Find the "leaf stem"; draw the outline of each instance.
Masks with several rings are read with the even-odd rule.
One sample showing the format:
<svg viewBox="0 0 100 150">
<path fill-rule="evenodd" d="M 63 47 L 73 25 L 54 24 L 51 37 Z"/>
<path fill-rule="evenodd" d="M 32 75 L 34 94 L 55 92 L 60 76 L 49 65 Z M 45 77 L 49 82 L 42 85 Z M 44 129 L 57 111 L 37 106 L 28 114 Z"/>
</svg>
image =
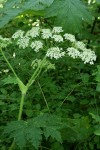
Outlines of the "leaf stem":
<svg viewBox="0 0 100 150">
<path fill-rule="evenodd" d="M 1 50 L 3 49 L 0 49 L 1 53 L 4 58 L 4 59 L 7 63 L 9 67 L 12 71 L 16 78 L 18 78 L 18 77 L 13 68 L 7 59 L 3 51 Z"/>
<path fill-rule="evenodd" d="M 46 104 L 48 110 L 50 113 L 50 109 L 45 96 L 41 86 L 39 81 L 38 80 L 38 85 L 42 94 L 44 100 Z"/>
</svg>

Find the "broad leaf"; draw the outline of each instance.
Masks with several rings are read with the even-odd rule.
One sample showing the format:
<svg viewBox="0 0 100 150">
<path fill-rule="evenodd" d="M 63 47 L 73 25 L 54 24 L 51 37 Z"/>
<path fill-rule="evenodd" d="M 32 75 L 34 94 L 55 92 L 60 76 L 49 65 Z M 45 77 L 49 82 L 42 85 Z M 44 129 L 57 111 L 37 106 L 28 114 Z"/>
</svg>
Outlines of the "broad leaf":
<svg viewBox="0 0 100 150">
<path fill-rule="evenodd" d="M 55 17 L 53 16 L 57 17 L 55 19 L 55 23 L 57 26 L 61 26 L 65 28 L 64 29 L 68 32 L 75 32 L 79 31 L 82 27 L 82 24 L 83 20 L 86 21 L 90 22 L 91 20 L 91 16 L 89 12 L 87 10 L 84 4 L 79 0 L 55 0 L 51 6 L 46 11 L 46 16 L 44 16 L 48 18 L 51 17 Z"/>
<path fill-rule="evenodd" d="M 36 11 L 42 10 L 45 9 L 45 8 L 50 6 L 54 0 L 26 0 L 22 2 L 21 0 L 8 0 L 4 5 L 2 9 L 0 9 L 0 27 L 2 27 L 6 24 L 12 19 L 21 13 L 28 10 L 33 10 L 34 13 L 34 10 L 36 15 Z"/>
</svg>

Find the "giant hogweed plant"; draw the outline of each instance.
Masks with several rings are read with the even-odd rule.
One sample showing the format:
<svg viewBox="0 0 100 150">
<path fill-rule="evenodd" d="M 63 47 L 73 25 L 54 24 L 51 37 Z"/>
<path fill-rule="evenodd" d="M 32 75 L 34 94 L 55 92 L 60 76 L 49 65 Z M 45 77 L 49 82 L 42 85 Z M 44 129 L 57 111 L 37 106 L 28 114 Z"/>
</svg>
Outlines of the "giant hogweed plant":
<svg viewBox="0 0 100 150">
<path fill-rule="evenodd" d="M 90 49 L 87 49 L 85 44 L 81 41 L 77 41 L 74 35 L 68 33 L 64 33 L 62 27 L 55 27 L 51 30 L 52 29 L 44 29 L 38 26 L 37 26 L 26 32 L 19 30 L 13 34 L 11 38 L 4 38 L 0 35 L 0 40 L 1 44 L 0 47 L 0 51 L 9 68 L 13 73 L 16 79 L 16 81 L 18 85 L 21 92 L 21 97 L 19 110 L 18 117 L 18 121 L 13 121 L 6 126 L 4 133 L 9 134 L 11 139 L 13 138 L 13 141 L 9 149 L 9 150 L 13 150 L 16 145 L 18 145 L 20 149 L 24 149 L 22 148 L 25 147 L 26 143 L 27 142 L 31 143 L 35 149 L 38 149 L 41 143 L 42 139 L 42 135 L 44 135 L 46 139 L 50 136 L 61 142 L 61 140 L 60 129 L 63 128 L 63 124 L 61 121 L 61 119 L 56 116 L 49 113 L 47 114 L 43 114 L 32 119 L 29 119 L 25 121 L 22 120 L 22 117 L 24 102 L 27 92 L 32 84 L 34 83 L 43 70 L 54 69 L 55 65 L 51 63 L 51 59 L 55 59 L 55 61 L 58 59 L 63 59 L 63 57 L 71 57 L 74 59 L 81 59 L 85 64 L 88 63 L 92 66 L 96 60 L 96 56 L 95 52 Z M 33 50 L 40 58 L 37 57 L 36 59 L 32 60 L 31 64 L 32 70 L 33 68 L 33 73 L 29 79 L 28 80 L 26 84 L 24 84 L 17 74 L 14 68 L 11 64 L 7 58 L 5 54 L 5 49 L 7 49 L 8 45 L 12 45 L 20 50 L 24 50 L 25 51 L 30 50 L 31 54 Z M 15 60 L 16 58 L 16 54 L 14 51 L 13 56 Z M 46 103 L 48 110 L 49 108 L 47 102 Z"/>
</svg>

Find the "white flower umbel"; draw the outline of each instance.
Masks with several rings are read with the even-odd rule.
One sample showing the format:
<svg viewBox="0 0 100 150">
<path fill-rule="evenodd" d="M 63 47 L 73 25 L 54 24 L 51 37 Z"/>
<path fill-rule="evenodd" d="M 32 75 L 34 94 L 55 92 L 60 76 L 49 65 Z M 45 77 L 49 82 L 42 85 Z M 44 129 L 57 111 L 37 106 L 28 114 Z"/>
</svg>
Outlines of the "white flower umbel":
<svg viewBox="0 0 100 150">
<path fill-rule="evenodd" d="M 48 38 L 52 37 L 52 33 L 50 29 L 42 29 L 41 32 L 42 32 L 41 35 L 42 33 L 42 38 L 45 39 L 50 39 Z"/>
<path fill-rule="evenodd" d="M 63 31 L 62 27 L 54 27 L 52 30 L 47 28 L 48 29 L 42 29 L 39 27 L 33 27 L 31 30 L 27 31 L 26 35 L 24 32 L 24 31 L 19 30 L 14 34 L 13 34 L 12 38 L 17 40 L 15 40 L 15 41 L 19 47 L 24 49 L 28 47 L 32 48 L 35 52 L 39 52 L 39 50 L 45 48 L 44 52 L 43 50 L 43 55 L 45 51 L 46 52 L 46 56 L 52 59 L 52 58 L 57 59 L 62 57 L 65 56 L 65 53 L 69 56 L 73 58 L 73 59 L 78 58 L 80 58 L 84 63 L 88 63 L 93 64 L 96 59 L 96 55 L 94 51 L 90 51 L 92 50 L 86 48 L 86 46 L 83 42 L 79 41 L 76 40 L 74 35 L 68 33 L 64 33 L 63 35 Z M 2 47 L 6 46 L 5 45 L 5 43 L 1 43 L 4 45 Z M 0 43 L 2 37 L 0 35 Z M 62 44 L 63 48 L 64 49 L 60 48 Z M 69 41 L 68 43 L 65 41 Z"/>
<path fill-rule="evenodd" d="M 20 30 L 19 30 L 13 34 L 12 37 L 14 40 L 18 38 L 23 37 L 24 31 Z"/>
<path fill-rule="evenodd" d="M 63 37 L 60 35 L 54 35 L 51 37 L 55 40 L 53 41 L 59 42 L 63 42 Z"/>
<path fill-rule="evenodd" d="M 31 43 L 30 47 L 33 49 L 34 49 L 35 52 L 39 52 L 40 49 L 43 48 L 43 43 L 40 41 L 35 41 Z"/>
<path fill-rule="evenodd" d="M 26 33 L 26 36 L 29 36 L 33 38 L 38 37 L 40 33 L 40 28 L 38 27 L 34 27 Z"/>
<path fill-rule="evenodd" d="M 65 33 L 64 35 L 65 39 L 69 40 L 71 42 L 75 42 L 76 41 L 75 36 L 71 34 Z"/>
<path fill-rule="evenodd" d="M 84 64 L 89 63 L 92 65 L 92 63 L 93 65 L 95 60 L 96 62 L 96 56 L 94 51 L 91 51 L 91 49 L 85 49 L 80 55 L 80 59 L 81 57 L 82 61 L 84 61 Z"/>
<path fill-rule="evenodd" d="M 20 38 L 19 38 L 17 42 L 17 44 L 19 47 L 20 48 L 26 49 L 24 48 L 28 47 L 30 38 L 28 36 L 24 36 Z"/>
<path fill-rule="evenodd" d="M 62 33 L 60 32 L 64 32 L 63 31 L 62 27 L 54 27 L 52 31 L 52 33 L 57 34 Z"/>
<path fill-rule="evenodd" d="M 78 51 L 77 49 L 73 47 L 69 47 L 68 49 L 67 47 L 67 53 L 70 57 L 74 58 L 74 59 L 79 57 L 80 55 L 79 49 Z"/>
<path fill-rule="evenodd" d="M 8 45 L 12 43 L 11 38 L 3 38 L 0 34 L 0 47 L 2 48 L 6 48 L 7 46 Z"/>
<path fill-rule="evenodd" d="M 56 47 L 51 47 L 53 48 L 49 48 L 47 51 L 47 52 L 46 56 L 51 58 L 52 59 L 53 58 L 58 59 L 64 56 L 65 56 L 65 52 L 62 52 L 62 48 Z"/>
<path fill-rule="evenodd" d="M 76 41 L 75 43 L 75 47 L 79 49 L 84 50 L 86 47 L 84 43 L 80 41 Z"/>
</svg>

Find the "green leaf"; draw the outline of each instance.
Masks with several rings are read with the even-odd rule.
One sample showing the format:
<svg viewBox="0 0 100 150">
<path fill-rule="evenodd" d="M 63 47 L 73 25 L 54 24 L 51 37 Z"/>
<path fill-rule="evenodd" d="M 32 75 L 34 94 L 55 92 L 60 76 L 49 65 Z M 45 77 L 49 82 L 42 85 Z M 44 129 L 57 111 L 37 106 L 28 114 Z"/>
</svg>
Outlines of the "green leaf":
<svg viewBox="0 0 100 150">
<path fill-rule="evenodd" d="M 35 148 L 38 149 L 39 146 L 41 142 L 42 138 L 42 130 L 39 128 L 35 127 L 32 125 L 30 126 L 28 126 L 26 132 L 28 142 L 29 140 Z"/>
<path fill-rule="evenodd" d="M 20 0 L 9 0 L 9 2 L 8 0 L 0 11 L 0 28 L 4 26 L 6 24 L 12 19 L 23 12 L 28 11 L 26 10 L 30 10 L 37 11 L 42 10 L 47 7 L 48 7 L 52 4 L 54 0 L 26 0 L 21 2 Z M 35 13 L 36 15 L 36 12 Z"/>
<path fill-rule="evenodd" d="M 9 76 L 2 80 L 4 84 L 4 85 L 9 84 L 18 84 L 16 77 L 13 77 L 9 75 Z"/>
<path fill-rule="evenodd" d="M 97 4 L 100 4 L 100 0 L 96 0 Z"/>
<path fill-rule="evenodd" d="M 96 135 L 100 136 L 100 129 L 98 129 L 93 133 Z"/>
<path fill-rule="evenodd" d="M 91 16 L 89 12 L 87 10 L 84 4 L 79 0 L 55 0 L 51 6 L 46 10 L 46 15 L 45 17 L 47 18 L 52 17 L 56 17 L 55 19 L 55 23 L 57 26 L 61 26 L 64 27 L 67 32 L 76 32 L 81 30 L 82 26 L 83 19 L 85 21 L 91 22 L 92 17 Z"/>
<path fill-rule="evenodd" d="M 42 135 L 41 137 L 42 132 L 40 128 L 34 127 L 34 126 L 32 123 L 30 126 L 30 122 L 20 121 L 14 121 L 10 123 L 9 123 L 5 129 L 4 133 L 10 134 L 10 138 L 14 138 L 16 143 L 20 148 L 21 149 L 25 147 L 27 141 L 29 141 L 37 150 L 38 148 L 38 147 L 42 139 Z"/>
<path fill-rule="evenodd" d="M 98 83 L 96 87 L 96 91 L 100 92 L 100 83 Z"/>
<path fill-rule="evenodd" d="M 97 65 L 97 71 L 95 80 L 98 82 L 100 82 L 100 65 Z"/>
<path fill-rule="evenodd" d="M 44 135 L 46 138 L 47 139 L 49 138 L 47 137 L 51 137 L 50 136 L 60 142 L 62 142 L 61 135 L 59 131 L 56 127 L 52 126 L 44 128 Z"/>
<path fill-rule="evenodd" d="M 88 113 L 92 116 L 93 120 L 94 118 L 96 122 L 100 122 L 100 116 L 98 115 L 92 114 L 94 113 Z"/>
<path fill-rule="evenodd" d="M 16 143 L 21 149 L 25 146 L 26 142 L 26 138 L 24 130 L 25 130 L 25 125 L 24 121 L 14 121 L 10 123 L 9 123 L 5 129 L 4 133 L 10 134 L 10 138 L 14 138 Z"/>
</svg>

